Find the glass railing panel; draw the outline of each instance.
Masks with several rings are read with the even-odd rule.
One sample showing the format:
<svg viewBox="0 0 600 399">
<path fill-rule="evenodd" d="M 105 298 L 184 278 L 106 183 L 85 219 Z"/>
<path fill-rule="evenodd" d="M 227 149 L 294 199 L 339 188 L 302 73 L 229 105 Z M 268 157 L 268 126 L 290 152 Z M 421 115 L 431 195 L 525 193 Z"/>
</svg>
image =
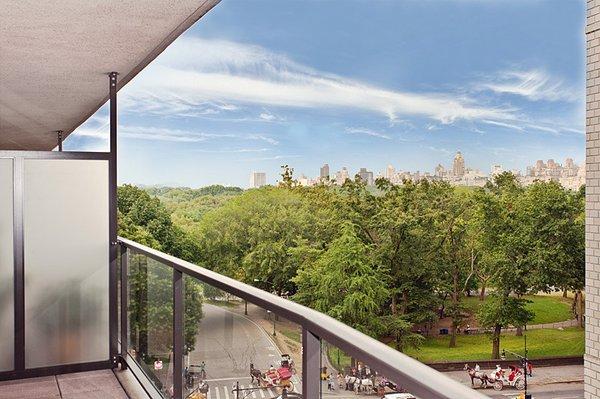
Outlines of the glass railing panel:
<svg viewBox="0 0 600 399">
<path fill-rule="evenodd" d="M 409 393 L 398 382 L 393 380 L 370 365 L 362 359 L 357 358 L 348 353 L 336 346 L 322 339 L 321 350 L 322 356 L 321 360 L 322 364 L 322 368 L 321 372 L 322 378 L 322 398 L 333 398 L 342 395 L 354 393 L 372 395 L 377 395 L 377 397 L 382 397 L 386 394 L 397 393 Z"/>
<path fill-rule="evenodd" d="M 199 398 L 203 397 L 224 399 L 243 398 L 278 398 L 286 389 L 289 398 L 298 397 L 296 394 L 301 392 L 302 371 L 301 366 L 302 338 L 300 326 L 285 319 L 252 303 L 248 303 L 217 288 L 186 276 L 185 281 L 185 346 L 183 362 L 184 378 L 184 397 Z"/>
<path fill-rule="evenodd" d="M 156 388 L 166 398 L 170 398 L 172 393 L 173 377 L 173 301 L 172 293 L 173 281 L 173 269 L 144 255 L 128 250 L 128 314 L 129 334 L 128 353 L 136 362 Z"/>
<path fill-rule="evenodd" d="M 26 159 L 23 164 L 23 208 L 25 335 L 25 368 L 33 368 L 109 360 L 109 298 L 108 294 L 109 278 L 108 272 L 109 254 L 108 232 L 109 228 L 108 161 L 102 160 Z"/>
</svg>

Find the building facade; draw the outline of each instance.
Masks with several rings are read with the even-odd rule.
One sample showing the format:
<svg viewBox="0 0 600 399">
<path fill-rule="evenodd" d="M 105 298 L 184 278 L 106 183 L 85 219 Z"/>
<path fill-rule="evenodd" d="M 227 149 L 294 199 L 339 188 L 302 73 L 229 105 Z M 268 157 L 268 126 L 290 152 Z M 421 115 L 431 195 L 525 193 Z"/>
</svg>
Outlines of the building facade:
<svg viewBox="0 0 600 399">
<path fill-rule="evenodd" d="M 585 365 L 584 379 L 585 385 L 585 399 L 591 399 L 600 397 L 600 251 L 600 0 L 588 0 L 586 33 L 587 51 L 586 93 L 586 241 L 586 280 L 585 297 L 586 303 L 585 320 L 586 324 Z"/>
<path fill-rule="evenodd" d="M 266 173 L 264 172 L 252 172 L 250 178 L 250 187 L 253 188 L 259 188 L 266 185 Z"/>
<path fill-rule="evenodd" d="M 326 162 L 320 169 L 320 180 L 322 181 L 326 181 L 330 179 L 330 169 L 328 164 Z"/>
<path fill-rule="evenodd" d="M 452 170 L 454 177 L 460 178 L 464 176 L 465 172 L 465 161 L 460 151 L 455 155 L 453 163 L 453 168 Z"/>
</svg>

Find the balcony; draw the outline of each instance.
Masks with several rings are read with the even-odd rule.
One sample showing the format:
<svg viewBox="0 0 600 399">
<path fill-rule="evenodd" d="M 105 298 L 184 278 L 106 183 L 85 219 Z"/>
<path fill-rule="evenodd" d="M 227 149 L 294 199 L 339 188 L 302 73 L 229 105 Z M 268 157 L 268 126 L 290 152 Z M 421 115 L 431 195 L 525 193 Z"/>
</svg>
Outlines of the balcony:
<svg viewBox="0 0 600 399">
<path fill-rule="evenodd" d="M 480 398 L 484 396 L 405 355 L 323 314 L 288 300 L 123 238 L 109 239 L 116 226 L 111 185 L 111 153 L 0 151 L 0 163 L 2 208 L 1 223 L 2 260 L 0 267 L 4 277 L 1 327 L 5 337 L 1 350 L 0 395 L 11 397 L 138 397 L 132 386 L 142 389 L 142 397 L 163 398 L 203 397 L 224 398 L 251 396 L 270 397 L 295 393 L 305 398 L 329 397 L 328 385 L 320 379 L 323 367 L 333 376 L 336 394 L 340 391 L 336 374 L 329 362 L 331 348 L 337 348 L 370 368 L 371 373 L 364 373 L 360 389 L 373 390 L 384 378 L 421 398 Z M 275 327 L 286 326 L 285 337 L 276 336 Z M 291 358 L 284 363 L 283 348 Z"/>
<path fill-rule="evenodd" d="M 321 378 L 323 372 L 337 374 L 330 361 L 334 348 L 370 368 L 360 383 L 347 381 L 355 388 L 371 390 L 384 380 L 423 399 L 477 399 L 486 397 L 366 335 L 319 312 L 145 246 L 117 236 L 117 92 L 183 32 L 219 2 L 215 0 L 188 0 L 176 2 L 153 0 L 143 4 L 134 1 L 110 2 L 101 11 L 84 2 L 68 2 L 64 8 L 45 8 L 9 0 L 0 19 L 3 36 L 0 61 L 2 95 L 0 119 L 0 329 L 0 398 L 208 398 L 215 399 L 291 397 L 315 398 L 346 397 L 335 377 L 333 393 Z M 110 152 L 62 152 L 62 140 L 109 99 L 110 103 Z M 62 29 L 49 29 L 64 25 L 65 18 L 74 23 Z M 80 47 L 94 49 L 82 53 Z M 80 34 L 84 25 L 87 35 Z"/>
</svg>

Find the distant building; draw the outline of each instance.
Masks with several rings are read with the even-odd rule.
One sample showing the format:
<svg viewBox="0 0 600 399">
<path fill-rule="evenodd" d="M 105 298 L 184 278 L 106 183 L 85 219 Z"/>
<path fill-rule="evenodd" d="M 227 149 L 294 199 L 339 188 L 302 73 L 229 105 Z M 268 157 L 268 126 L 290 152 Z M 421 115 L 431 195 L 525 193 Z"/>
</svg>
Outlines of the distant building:
<svg viewBox="0 0 600 399">
<path fill-rule="evenodd" d="M 320 169 L 320 180 L 322 181 L 326 181 L 330 179 L 330 169 L 328 164 L 326 162 Z"/>
<path fill-rule="evenodd" d="M 585 184 L 585 168 L 575 164 L 572 158 L 567 158 L 563 166 L 552 159 L 550 159 L 545 163 L 540 159 L 532 166 L 527 167 L 525 176 L 520 176 L 519 181 L 524 185 L 528 185 L 538 181 L 557 181 L 564 187 L 569 189 L 576 190 L 580 187 Z"/>
<path fill-rule="evenodd" d="M 341 170 L 336 173 L 336 184 L 341 185 L 343 185 L 349 178 L 349 173 L 347 168 L 345 167 L 344 166 Z"/>
<path fill-rule="evenodd" d="M 385 172 L 385 178 L 390 181 L 393 181 L 395 177 L 396 171 L 395 173 L 395 169 L 392 165 L 388 165 Z"/>
<path fill-rule="evenodd" d="M 452 173 L 453 171 L 453 176 L 459 178 L 463 177 L 465 173 L 465 163 L 464 158 L 460 151 L 458 151 L 454 158 L 453 165 Z"/>
<path fill-rule="evenodd" d="M 502 165 L 498 164 L 495 164 L 491 166 L 490 177 L 493 178 L 498 175 L 504 172 Z"/>
<path fill-rule="evenodd" d="M 373 173 L 372 171 L 369 171 L 365 168 L 360 168 L 359 172 L 357 174 L 361 180 L 363 182 L 367 185 L 370 186 L 374 184 Z"/>
<path fill-rule="evenodd" d="M 439 164 L 438 164 L 435 169 L 434 176 L 437 178 L 441 179 L 445 178 L 447 174 L 446 170 L 443 165 Z"/>
<path fill-rule="evenodd" d="M 250 187 L 253 188 L 258 188 L 266 185 L 266 173 L 264 172 L 252 172 L 250 178 Z"/>
</svg>

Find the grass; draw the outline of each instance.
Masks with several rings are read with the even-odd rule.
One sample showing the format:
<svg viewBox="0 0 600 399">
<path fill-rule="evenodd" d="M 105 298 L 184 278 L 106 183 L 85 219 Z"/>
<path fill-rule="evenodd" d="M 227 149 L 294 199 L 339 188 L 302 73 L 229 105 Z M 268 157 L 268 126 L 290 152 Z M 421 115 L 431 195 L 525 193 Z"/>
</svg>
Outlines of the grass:
<svg viewBox="0 0 600 399">
<path fill-rule="evenodd" d="M 339 349 L 340 348 L 330 346 L 328 349 L 328 357 L 330 362 L 335 369 L 339 371 L 344 369 L 345 367 L 349 367 L 351 363 L 351 358 L 344 352 Z"/>
<path fill-rule="evenodd" d="M 291 340 L 297 343 L 301 343 L 301 334 L 300 332 L 296 330 L 286 329 L 282 329 L 278 331 Z"/>
<path fill-rule="evenodd" d="M 216 306 L 233 308 L 237 306 L 238 306 L 239 302 L 230 301 L 226 300 L 212 299 L 208 299 L 207 298 L 206 303 L 211 304 Z"/>
<path fill-rule="evenodd" d="M 571 304 L 572 300 L 558 295 L 532 295 L 524 297 L 532 302 L 527 304 L 527 308 L 535 314 L 533 321 L 528 324 L 542 324 L 559 322 L 569 320 L 573 318 L 573 315 L 571 311 Z M 476 314 L 482 303 L 478 297 L 468 297 L 463 299 L 464 303 L 469 310 L 475 314 Z"/>
<path fill-rule="evenodd" d="M 490 335 L 484 334 L 457 336 L 457 348 L 448 348 L 449 336 L 438 337 L 427 339 L 422 347 L 418 350 L 411 349 L 404 352 L 409 355 L 423 362 L 457 361 L 470 360 L 484 360 L 490 358 L 492 346 Z M 573 356 L 584 355 L 585 337 L 584 329 L 578 328 L 567 328 L 561 331 L 557 329 L 548 329 L 532 330 L 527 332 L 527 344 L 529 357 L 533 358 L 553 356 Z M 502 334 L 500 348 L 522 354 L 524 341 L 523 337 L 518 337 L 513 334 Z"/>
</svg>

